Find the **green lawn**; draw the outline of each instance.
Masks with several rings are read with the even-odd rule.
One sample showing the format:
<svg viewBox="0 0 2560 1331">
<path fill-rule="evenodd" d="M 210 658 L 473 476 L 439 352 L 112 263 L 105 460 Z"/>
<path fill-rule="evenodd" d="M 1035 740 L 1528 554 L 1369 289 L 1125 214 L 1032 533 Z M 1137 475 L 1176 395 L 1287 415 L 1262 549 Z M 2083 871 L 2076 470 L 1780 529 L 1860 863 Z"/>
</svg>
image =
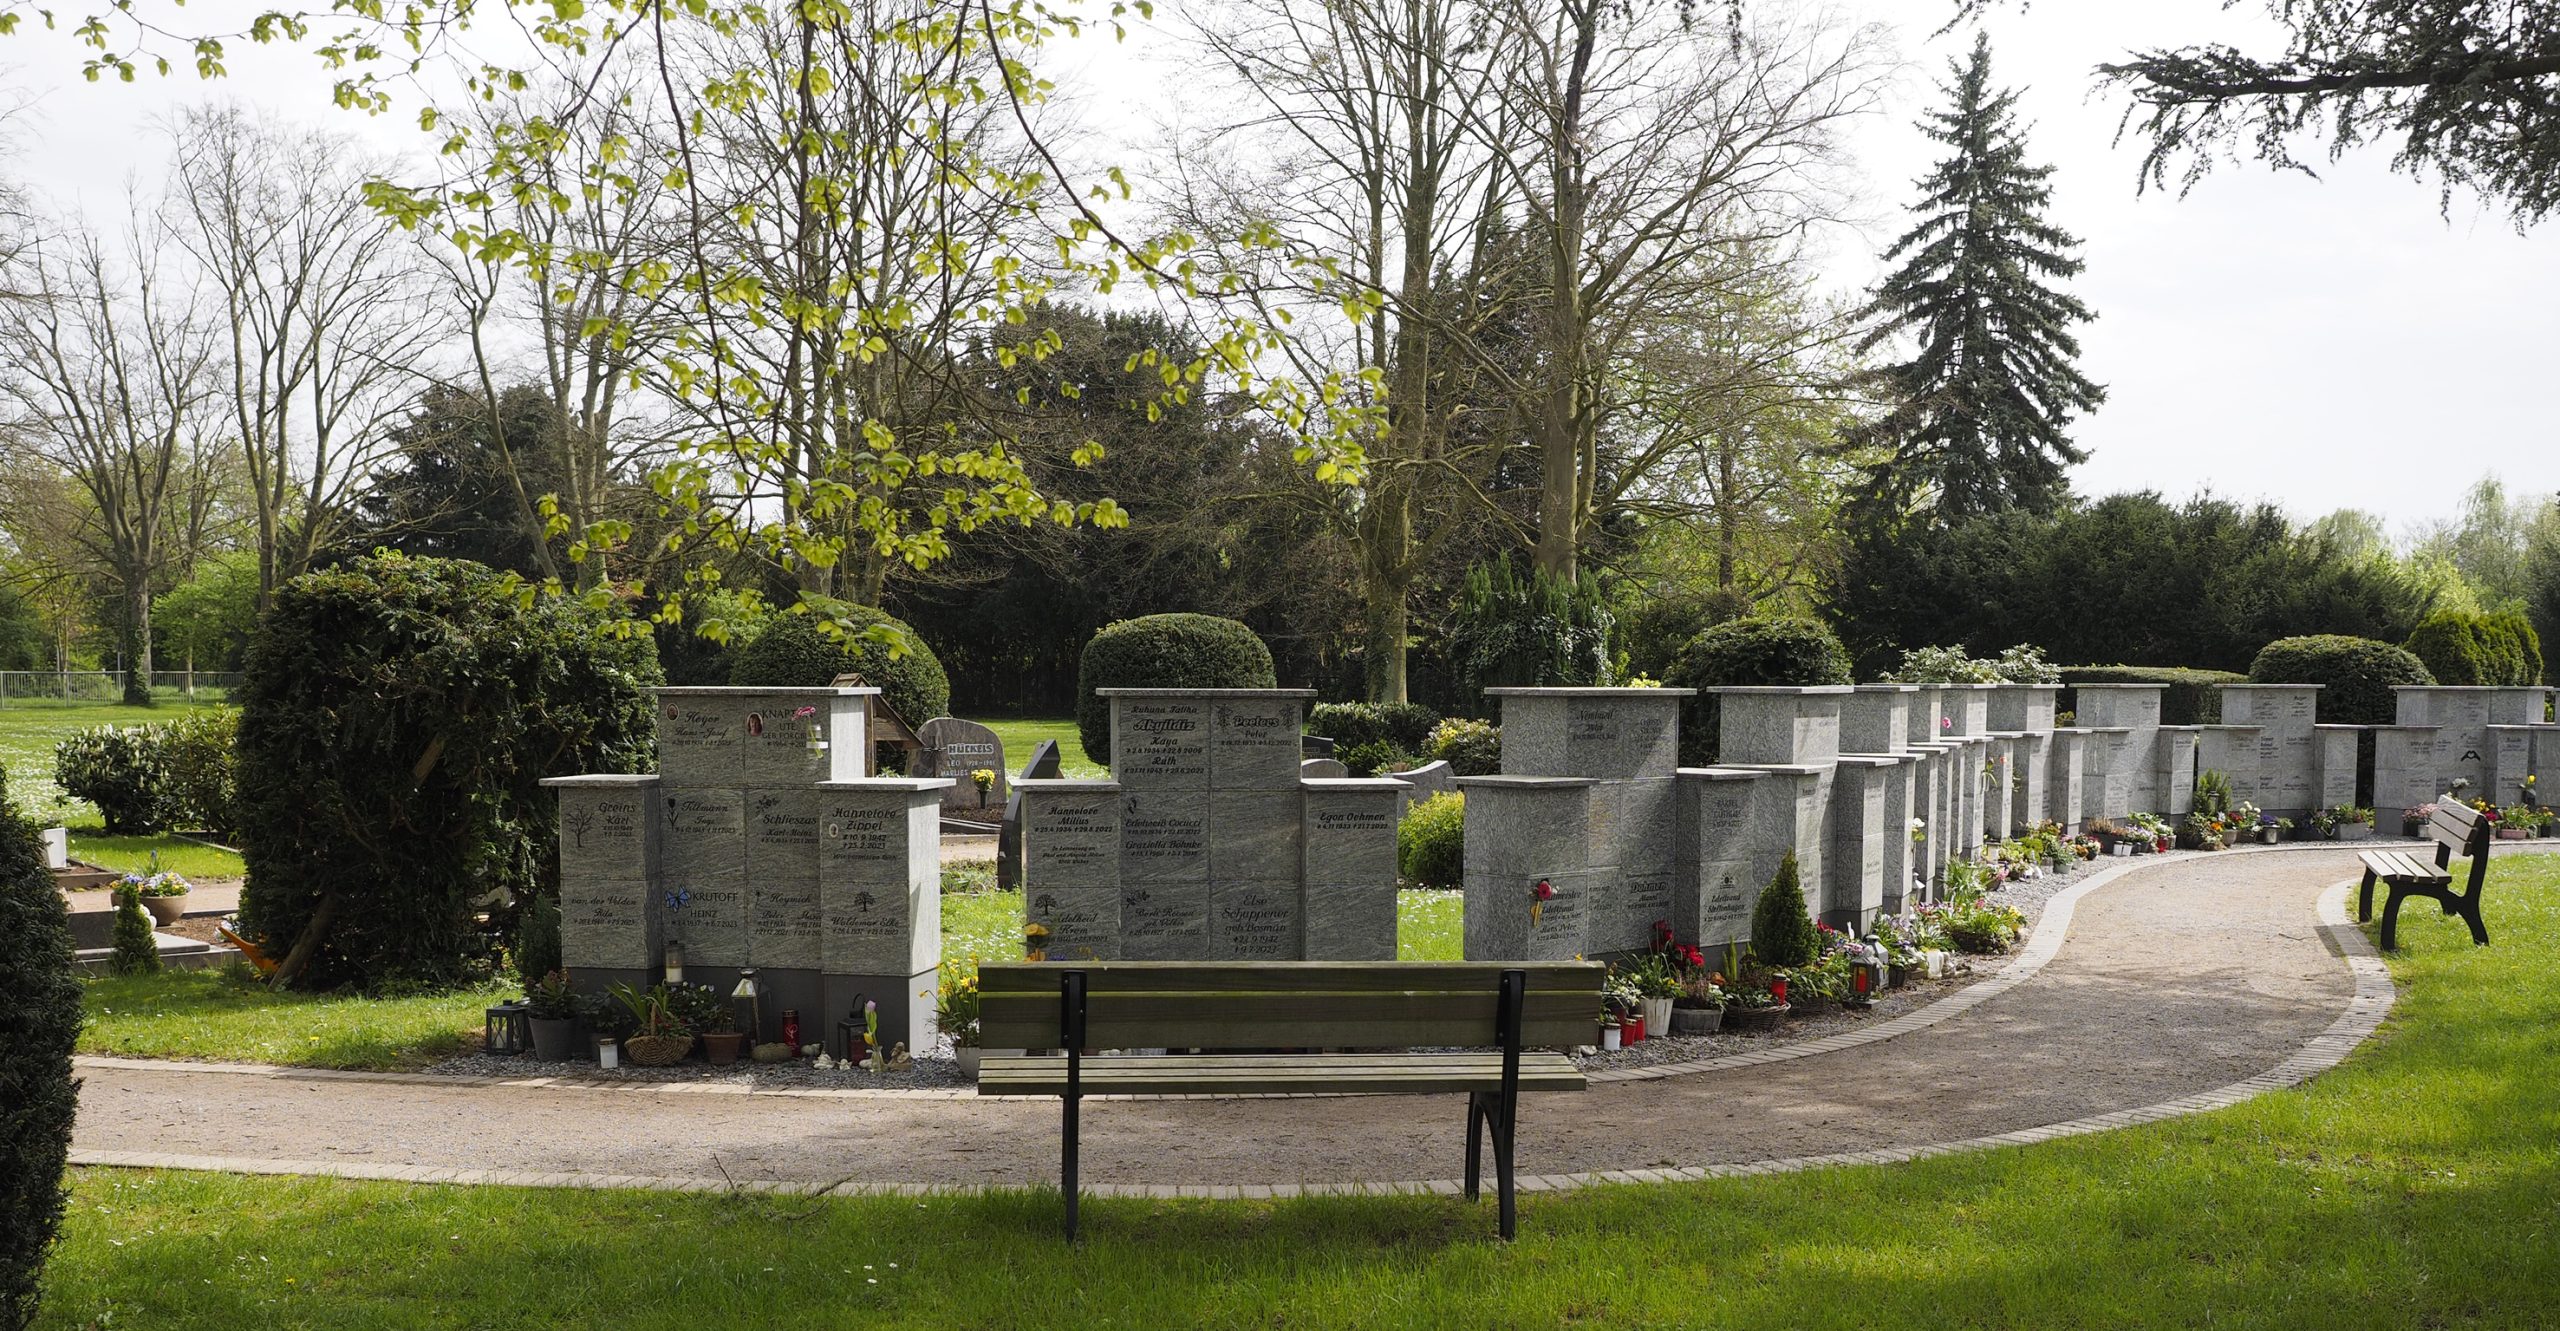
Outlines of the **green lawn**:
<svg viewBox="0 0 2560 1331">
<path fill-rule="evenodd" d="M 19 699 L 0 707 L 0 765 L 7 769 L 10 798 L 38 821 L 98 824 L 95 806 L 66 798 L 53 781 L 55 744 L 77 731 L 110 724 L 124 726 L 164 722 L 185 714 L 196 705 L 177 698 L 149 708 L 97 703 L 67 705 Z"/>
<path fill-rule="evenodd" d="M 78 1171 L 66 1236 L 49 1272 L 46 1326 L 457 1328 L 841 1326 L 946 1328 L 1217 1327 L 2278 1327 L 2549 1326 L 2560 1272 L 2560 998 L 2547 961 L 2560 944 L 2560 858 L 2500 861 L 2489 890 L 2497 946 L 2476 951 L 2453 922 L 2413 911 L 2394 970 L 2406 993 L 2382 1036 L 2313 1084 L 2218 1113 L 2090 1137 L 1896 1166 L 1527 1197 L 1517 1244 L 1493 1241 L 1490 1208 L 1434 1197 L 1215 1203 L 1087 1201 L 1085 1244 L 1059 1242 L 1055 1198 L 1035 1191 L 919 1201 L 557 1192 L 107 1170 Z M 1045 1150 L 1021 1170 L 1035 1179 L 1054 1166 Z"/>
<path fill-rule="evenodd" d="M 420 997 L 380 999 L 278 992 L 236 971 L 175 970 L 147 976 L 94 978 L 84 984 L 84 1003 L 88 1018 L 79 1044 L 83 1053 L 272 1063 L 314 1067 L 380 1070 L 414 1066 L 464 1051 L 480 1041 L 485 1007 L 511 993 L 499 987 Z"/>
<path fill-rule="evenodd" d="M 74 828 L 69 839 L 71 857 L 107 869 L 131 872 L 147 871 L 156 862 L 158 868 L 175 871 L 192 881 L 241 878 L 246 870 L 238 853 L 167 834 L 140 836 L 111 835 L 89 828 Z"/>
<path fill-rule="evenodd" d="M 1019 773 L 1036 746 L 1043 740 L 1056 740 L 1059 746 L 1063 775 L 1072 778 L 1099 778 L 1107 775 L 1106 769 L 1089 759 L 1085 752 L 1073 717 L 1063 718 L 1033 718 L 977 719 L 1002 738 L 1008 773 Z"/>
</svg>

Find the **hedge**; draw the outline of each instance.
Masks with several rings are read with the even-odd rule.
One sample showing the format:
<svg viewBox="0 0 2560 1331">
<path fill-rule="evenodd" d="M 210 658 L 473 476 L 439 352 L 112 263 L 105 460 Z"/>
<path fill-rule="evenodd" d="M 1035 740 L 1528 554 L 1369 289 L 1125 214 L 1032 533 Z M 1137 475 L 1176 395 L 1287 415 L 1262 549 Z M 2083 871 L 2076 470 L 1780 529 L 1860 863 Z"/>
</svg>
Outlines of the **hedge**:
<svg viewBox="0 0 2560 1331">
<path fill-rule="evenodd" d="M 70 797 L 88 801 L 99 809 L 108 833 L 140 835 L 161 831 L 169 825 L 168 777 L 163 747 L 154 728 L 146 726 L 109 726 L 75 733 L 55 745 L 55 781 Z"/>
<path fill-rule="evenodd" d="M 903 621 L 875 608 L 812 596 L 796 612 L 774 617 L 733 656 L 730 680 L 733 685 L 763 687 L 823 687 L 847 673 L 881 690 L 882 701 L 911 727 L 949 713 L 951 687 L 944 668 L 931 648 Z M 903 654 L 894 653 L 889 643 L 865 635 L 868 630 L 886 627 L 904 635 Z M 831 620 L 842 636 L 829 632 L 826 622 Z"/>
<path fill-rule="evenodd" d="M 1084 750 L 1091 760 L 1109 765 L 1109 705 L 1096 691 L 1105 688 L 1276 688 L 1276 672 L 1268 647 L 1242 622 L 1210 615 L 1175 613 L 1138 617 L 1104 626 L 1087 644 L 1080 659 L 1076 717 Z"/>
<path fill-rule="evenodd" d="M 2321 685 L 2317 719 L 2327 724 L 2388 725 L 2397 723 L 2396 685 L 2433 685 L 2437 679 L 2415 655 L 2400 646 L 2378 640 L 2339 635 L 2311 635 L 2279 639 L 2263 648 L 2252 663 L 2248 679 L 2258 683 Z"/>
<path fill-rule="evenodd" d="M 1407 755 L 1421 752 L 1441 718 L 1435 710 L 1419 704 L 1355 702 L 1320 704 L 1310 709 L 1305 722 L 1308 733 L 1332 738 L 1341 747 L 1383 743 Z"/>
<path fill-rule="evenodd" d="M 1813 686 L 1851 684 L 1850 660 L 1839 639 L 1825 625 L 1807 618 L 1747 617 L 1716 625 L 1699 634 L 1681 653 L 1666 684 L 1699 690 L 1698 696 L 1682 701 L 1680 759 L 1684 765 L 1706 765 L 1716 761 L 1719 735 L 1715 699 L 1707 690 L 1720 686 Z"/>
<path fill-rule="evenodd" d="M 0 1039 L 0 1327 L 32 1325 L 39 1304 L 41 1268 L 64 1213 L 66 1197 L 62 1184 L 76 1109 L 76 1085 L 71 1060 L 82 1017 L 79 985 L 71 970 L 74 947 L 64 898 L 47 870 L 39 830 L 10 804 L 0 772 L 0 1014 L 5 1014 L 6 1039 Z"/>
<path fill-rule="evenodd" d="M 2249 682 L 2249 676 L 2227 671 L 2168 667 L 2114 666 L 2059 666 L 2060 681 L 2068 688 L 2083 684 L 2153 684 L 2165 686 L 2162 696 L 2162 723 L 2166 725 L 2213 725 L 2221 723 L 2222 710 L 2219 690 L 2222 685 Z M 2066 696 L 2059 701 L 2063 710 L 2077 711 L 2076 697 Z"/>
<path fill-rule="evenodd" d="M 650 691 L 660 680 L 650 637 L 568 598 L 523 598 L 521 581 L 471 562 L 381 554 L 294 579 L 279 588 L 251 643 L 240 694 L 238 811 L 247 867 L 240 908 L 245 933 L 283 963 L 278 982 L 318 988 L 456 984 L 484 976 L 515 936 L 520 912 L 539 894 L 556 889 L 556 801 L 538 783 L 549 776 L 647 770 L 655 740 Z"/>
<path fill-rule="evenodd" d="M 1500 729 L 1491 723 L 1467 718 L 1450 718 L 1442 721 L 1431 733 L 1418 756 L 1425 762 L 1446 761 L 1457 776 L 1495 775 L 1500 771 Z"/>
</svg>

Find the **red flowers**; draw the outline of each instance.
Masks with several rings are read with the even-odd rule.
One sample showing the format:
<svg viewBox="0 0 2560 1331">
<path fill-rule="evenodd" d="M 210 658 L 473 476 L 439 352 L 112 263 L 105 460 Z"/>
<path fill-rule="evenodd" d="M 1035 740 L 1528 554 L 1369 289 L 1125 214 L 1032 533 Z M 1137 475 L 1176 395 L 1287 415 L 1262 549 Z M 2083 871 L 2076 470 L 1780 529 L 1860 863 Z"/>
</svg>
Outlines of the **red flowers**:
<svg viewBox="0 0 2560 1331">
<path fill-rule="evenodd" d="M 1543 902 L 1553 899 L 1556 892 L 1548 880 L 1542 879 L 1537 881 L 1532 890 L 1533 897 L 1536 901 Z"/>
</svg>

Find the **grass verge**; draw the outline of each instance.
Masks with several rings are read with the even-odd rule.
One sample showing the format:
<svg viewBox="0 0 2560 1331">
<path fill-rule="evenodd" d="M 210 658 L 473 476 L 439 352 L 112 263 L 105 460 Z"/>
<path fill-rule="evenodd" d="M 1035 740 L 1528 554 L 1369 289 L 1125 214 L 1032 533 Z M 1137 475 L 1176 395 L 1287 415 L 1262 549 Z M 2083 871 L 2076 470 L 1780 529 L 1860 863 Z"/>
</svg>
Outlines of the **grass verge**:
<svg viewBox="0 0 2560 1331">
<path fill-rule="evenodd" d="M 1088 1201 L 1085 1244 L 1059 1242 L 1055 1197 L 1029 1192 L 928 1199 L 798 1199 L 442 1187 L 136 1171 L 81 1170 L 65 1240 L 50 1270 L 45 1327 L 692 1328 L 704 1325 L 957 1328 L 1214 1327 L 2108 1327 L 2154 1325 L 2281 1327 L 2547 1327 L 2560 1266 L 2560 995 L 2546 960 L 2560 942 L 2560 859 L 2501 860 L 2489 888 L 2496 947 L 2475 950 L 2453 922 L 2412 912 L 2394 968 L 2406 994 L 2383 1034 L 2330 1075 L 2225 1111 L 2103 1135 L 1920 1162 L 1681 1185 L 1624 1186 L 1526 1200 L 1519 1243 L 1493 1241 L 1489 1210 L 1442 1198 L 1315 1199 L 1279 1202 Z"/>
<path fill-rule="evenodd" d="M 93 978 L 83 986 L 87 1019 L 80 1044 L 81 1053 L 271 1063 L 325 1068 L 382 1070 L 410 1067 L 464 1051 L 480 1041 L 484 1008 L 508 994 L 498 987 L 414 997 L 382 998 L 277 992 L 235 970 L 164 971 L 155 975 Z"/>
<path fill-rule="evenodd" d="M 53 781 L 55 744 L 79 731 L 109 724 L 123 726 L 163 723 L 178 718 L 198 705 L 180 699 L 145 708 L 113 704 L 58 704 L 13 700 L 0 710 L 0 765 L 7 769 L 10 797 L 29 815 L 45 822 L 97 822 L 97 811 L 88 801 L 68 799 Z"/>
</svg>

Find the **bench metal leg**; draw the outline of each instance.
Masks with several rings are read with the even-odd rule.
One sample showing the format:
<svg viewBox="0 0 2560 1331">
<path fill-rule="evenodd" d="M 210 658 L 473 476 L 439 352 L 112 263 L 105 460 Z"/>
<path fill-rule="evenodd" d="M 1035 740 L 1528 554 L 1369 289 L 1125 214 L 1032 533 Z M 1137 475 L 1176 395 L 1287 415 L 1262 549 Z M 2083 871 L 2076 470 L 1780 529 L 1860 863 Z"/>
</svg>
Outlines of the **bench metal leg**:
<svg viewBox="0 0 2560 1331">
<path fill-rule="evenodd" d="M 1514 1238 L 1516 1229 L 1516 1208 L 1514 1162 L 1514 1131 L 1517 1105 L 1515 1100 L 1500 1106 L 1493 1124 L 1493 1141 L 1497 1170 L 1498 1224 L 1500 1237 L 1507 1242 Z"/>
<path fill-rule="evenodd" d="M 1062 1096 L 1063 1112 L 1062 1143 L 1062 1183 L 1066 1238 L 1071 1244 L 1078 1240 L 1079 1212 L 1079 1156 L 1080 1096 Z"/>
<path fill-rule="evenodd" d="M 2395 884 L 2389 893 L 2383 915 L 2380 933 L 2380 947 L 2383 952 L 2396 951 L 2396 925 L 2399 912 L 2407 893 Z"/>
<path fill-rule="evenodd" d="M 1483 1129 L 1485 1124 L 1484 1097 L 1481 1092 L 1469 1092 L 1466 1127 L 1464 1194 L 1466 1201 L 1473 1202 L 1479 1200 Z"/>
<path fill-rule="evenodd" d="M 2358 909 L 2357 918 L 2359 922 L 2371 921 L 2373 914 L 2373 894 L 2377 879 L 2377 872 L 2368 866 L 2363 873 L 2358 895 Z"/>
<path fill-rule="evenodd" d="M 2464 900 L 2461 909 L 2457 912 L 2469 927 L 2476 946 L 2486 946 L 2490 942 L 2481 913 L 2477 894 Z"/>
</svg>

